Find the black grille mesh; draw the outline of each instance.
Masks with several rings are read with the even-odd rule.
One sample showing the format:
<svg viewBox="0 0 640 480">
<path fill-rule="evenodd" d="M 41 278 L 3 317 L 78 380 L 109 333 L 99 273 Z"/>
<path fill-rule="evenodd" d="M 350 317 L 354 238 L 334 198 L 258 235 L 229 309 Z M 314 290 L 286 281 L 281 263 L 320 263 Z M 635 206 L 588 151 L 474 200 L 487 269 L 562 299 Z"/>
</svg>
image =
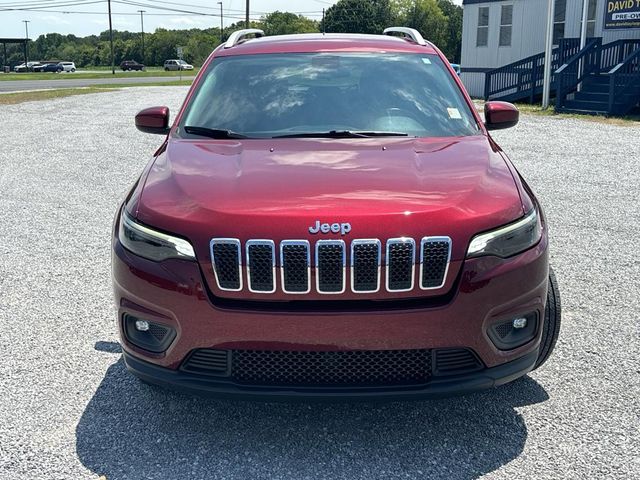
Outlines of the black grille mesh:
<svg viewBox="0 0 640 480">
<path fill-rule="evenodd" d="M 151 323 L 149 327 L 149 332 L 158 342 L 162 342 L 169 331 L 169 329 L 161 325 L 155 323 Z"/>
<path fill-rule="evenodd" d="M 282 248 L 282 263 L 284 282 L 284 289 L 288 292 L 305 292 L 309 289 L 308 254 L 308 245 L 284 245 Z"/>
<path fill-rule="evenodd" d="M 250 288 L 255 291 L 270 292 L 274 290 L 273 261 L 273 249 L 272 245 L 262 244 L 250 244 L 248 247 L 248 254 L 247 263 L 250 274 Z"/>
<path fill-rule="evenodd" d="M 426 383 L 431 375 L 431 350 L 346 351 L 278 351 L 234 350 L 232 356 L 232 376 L 236 382 L 253 385 L 296 386 L 365 386 L 388 385 L 412 385 Z"/>
<path fill-rule="evenodd" d="M 317 262 L 318 290 L 321 292 L 333 293 L 342 291 L 344 286 L 344 244 L 320 244 L 317 248 Z"/>
<path fill-rule="evenodd" d="M 424 288 L 434 288 L 439 287 L 443 283 L 449 257 L 449 243 L 445 241 L 429 241 L 423 244 L 422 286 Z"/>
<path fill-rule="evenodd" d="M 214 265 L 218 281 L 220 287 L 225 289 L 238 290 L 240 286 L 239 252 L 237 244 L 227 243 L 217 243 L 212 246 Z"/>
<path fill-rule="evenodd" d="M 410 242 L 404 242 L 400 243 L 392 243 L 388 245 L 388 257 L 387 261 L 388 275 L 388 290 L 406 290 L 412 288 L 412 276 L 414 260 L 414 245 Z"/>
<path fill-rule="evenodd" d="M 513 329 L 513 324 L 512 320 L 509 320 L 509 321 L 499 324 L 495 327 L 495 330 L 498 335 L 501 339 L 503 339 L 509 335 L 512 331 Z"/>
<path fill-rule="evenodd" d="M 375 243 L 362 243 L 353 245 L 353 256 L 352 261 L 353 267 L 352 271 L 353 279 L 353 287 L 354 291 L 374 291 L 378 289 L 379 273 L 379 246 Z"/>
</svg>

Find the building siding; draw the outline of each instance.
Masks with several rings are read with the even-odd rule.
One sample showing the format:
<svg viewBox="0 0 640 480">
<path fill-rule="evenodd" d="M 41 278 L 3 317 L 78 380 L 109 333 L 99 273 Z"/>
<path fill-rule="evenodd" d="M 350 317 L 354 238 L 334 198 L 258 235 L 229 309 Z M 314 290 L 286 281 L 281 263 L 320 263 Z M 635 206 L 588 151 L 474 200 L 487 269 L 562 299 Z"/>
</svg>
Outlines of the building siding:
<svg viewBox="0 0 640 480">
<path fill-rule="evenodd" d="M 484 95 L 484 74 L 477 72 L 465 72 L 465 69 L 488 69 L 500 67 L 544 51 L 546 28 L 547 0 L 465 0 L 463 6 L 463 26 L 461 60 L 462 80 L 470 94 L 476 98 Z M 595 36 L 603 38 L 603 44 L 622 39 L 640 39 L 640 29 L 603 30 L 605 0 L 598 0 L 596 10 Z M 564 38 L 576 38 L 580 36 L 583 0 L 567 0 Z M 499 47 L 499 38 L 501 5 L 513 5 L 512 38 L 511 47 Z M 476 47 L 476 39 L 479 11 L 480 7 L 489 7 L 489 20 L 488 43 L 487 47 Z"/>
</svg>

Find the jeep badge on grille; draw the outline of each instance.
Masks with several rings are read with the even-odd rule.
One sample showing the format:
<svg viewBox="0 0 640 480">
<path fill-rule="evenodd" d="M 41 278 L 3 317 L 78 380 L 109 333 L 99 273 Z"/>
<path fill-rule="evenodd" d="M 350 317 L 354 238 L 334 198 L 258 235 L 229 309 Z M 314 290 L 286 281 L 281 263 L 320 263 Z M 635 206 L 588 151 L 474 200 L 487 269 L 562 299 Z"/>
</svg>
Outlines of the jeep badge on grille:
<svg viewBox="0 0 640 480">
<path fill-rule="evenodd" d="M 330 232 L 335 233 L 341 233 L 341 235 L 345 235 L 351 231 L 351 227 L 350 223 L 335 223 L 331 224 L 327 223 L 323 223 L 321 224 L 319 220 L 316 220 L 315 225 L 310 227 L 309 228 L 309 233 L 316 234 L 320 232 L 325 234 Z"/>
</svg>

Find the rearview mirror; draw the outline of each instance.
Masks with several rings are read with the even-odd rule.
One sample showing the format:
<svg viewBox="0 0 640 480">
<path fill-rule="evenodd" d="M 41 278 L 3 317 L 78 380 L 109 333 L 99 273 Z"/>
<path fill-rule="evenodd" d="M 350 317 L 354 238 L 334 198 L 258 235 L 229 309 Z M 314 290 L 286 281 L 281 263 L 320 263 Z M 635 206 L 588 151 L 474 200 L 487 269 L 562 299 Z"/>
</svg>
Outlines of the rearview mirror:
<svg viewBox="0 0 640 480">
<path fill-rule="evenodd" d="M 137 129 L 145 133 L 160 134 L 165 135 L 170 131 L 169 122 L 169 108 L 165 106 L 158 106 L 145 109 L 139 112 L 135 118 L 135 124 Z"/>
<path fill-rule="evenodd" d="M 493 130 L 509 128 L 517 124 L 519 119 L 519 110 L 511 103 L 499 101 L 490 101 L 485 103 L 484 107 L 485 121 L 485 125 L 488 130 Z"/>
</svg>

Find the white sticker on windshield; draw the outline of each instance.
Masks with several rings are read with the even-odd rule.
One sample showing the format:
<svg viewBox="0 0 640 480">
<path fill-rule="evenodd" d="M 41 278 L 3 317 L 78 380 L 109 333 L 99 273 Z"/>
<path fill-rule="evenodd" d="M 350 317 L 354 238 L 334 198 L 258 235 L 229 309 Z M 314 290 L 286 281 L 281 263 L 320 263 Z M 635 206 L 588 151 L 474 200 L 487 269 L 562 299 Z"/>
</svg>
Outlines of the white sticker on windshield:
<svg viewBox="0 0 640 480">
<path fill-rule="evenodd" d="M 458 109 L 456 108 L 448 107 L 447 110 L 450 118 L 453 119 L 461 119 L 462 117 Z"/>
<path fill-rule="evenodd" d="M 431 64 L 431 60 L 429 58 L 423 57 L 422 58 L 423 63 L 429 65 Z"/>
</svg>

